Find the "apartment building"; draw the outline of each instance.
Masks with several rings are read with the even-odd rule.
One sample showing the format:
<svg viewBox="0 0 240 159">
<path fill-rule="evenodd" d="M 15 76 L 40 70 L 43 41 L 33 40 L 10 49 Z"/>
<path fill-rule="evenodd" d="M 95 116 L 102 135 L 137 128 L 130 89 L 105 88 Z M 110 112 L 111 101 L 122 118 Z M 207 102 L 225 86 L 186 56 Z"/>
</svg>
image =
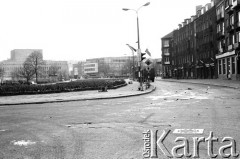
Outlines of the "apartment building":
<svg viewBox="0 0 240 159">
<path fill-rule="evenodd" d="M 240 1 L 238 0 L 223 0 L 219 2 L 219 3 L 216 7 L 217 23 L 217 27 L 218 37 L 217 41 L 218 45 L 218 52 L 216 56 L 218 67 L 218 74 L 219 78 L 224 79 L 228 79 L 239 80 L 240 78 L 240 69 L 239 52 L 240 48 L 239 44 L 240 40 Z"/>
<path fill-rule="evenodd" d="M 225 42 L 225 33 L 223 28 L 225 28 L 224 18 L 225 14 L 224 15 L 225 8 L 220 5 L 222 4 L 226 5 L 219 0 L 212 0 L 211 2 L 203 6 L 202 5 L 196 6 L 196 14 L 186 19 L 180 24 L 178 28 L 173 31 L 173 37 L 171 59 L 171 70 L 173 78 L 197 78 L 206 79 L 217 78 L 219 74 L 218 71 L 218 65 L 217 60 L 219 51 L 223 52 L 224 51 L 223 47 Z M 220 46 L 219 41 L 222 41 Z"/>
<path fill-rule="evenodd" d="M 161 38 L 162 44 L 162 77 L 164 78 L 168 78 L 172 77 L 172 73 L 171 68 L 172 70 L 171 59 L 172 44 L 173 36 L 173 32 L 170 33 L 165 36 Z"/>
</svg>

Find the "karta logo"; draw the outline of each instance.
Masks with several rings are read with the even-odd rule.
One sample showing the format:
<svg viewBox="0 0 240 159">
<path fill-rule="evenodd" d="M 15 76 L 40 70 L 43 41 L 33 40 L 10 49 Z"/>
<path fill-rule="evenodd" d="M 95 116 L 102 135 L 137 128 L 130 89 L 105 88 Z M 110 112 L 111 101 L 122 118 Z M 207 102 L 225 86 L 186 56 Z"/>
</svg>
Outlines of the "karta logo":
<svg viewBox="0 0 240 159">
<path fill-rule="evenodd" d="M 160 153 L 165 156 L 169 158 L 200 158 L 199 151 L 199 147 L 200 143 L 205 143 L 206 147 L 207 146 L 206 150 L 207 155 L 211 158 L 221 157 L 222 158 L 238 157 L 239 155 L 236 151 L 236 142 L 232 137 L 228 137 L 218 138 L 213 136 L 213 132 L 211 131 L 209 132 L 209 136 L 205 137 L 196 137 L 197 135 L 202 134 L 203 134 L 203 129 L 175 129 L 173 132 L 174 135 L 179 134 L 183 135 L 184 134 L 190 134 L 195 136 L 188 137 L 184 137 L 180 136 L 175 138 L 174 143 L 175 141 L 175 145 L 170 149 L 168 145 L 168 147 L 166 147 L 166 143 L 163 141 L 171 135 L 171 130 L 167 129 L 168 130 L 157 131 L 159 130 L 148 130 L 145 132 L 143 132 L 144 138 L 143 137 L 144 142 L 143 157 L 146 158 L 157 158 Z M 214 143 L 218 142 L 219 141 L 221 146 L 220 146 L 218 150 L 218 152 L 214 152 Z M 192 149 L 190 149 L 190 147 L 189 140 L 192 144 Z"/>
</svg>

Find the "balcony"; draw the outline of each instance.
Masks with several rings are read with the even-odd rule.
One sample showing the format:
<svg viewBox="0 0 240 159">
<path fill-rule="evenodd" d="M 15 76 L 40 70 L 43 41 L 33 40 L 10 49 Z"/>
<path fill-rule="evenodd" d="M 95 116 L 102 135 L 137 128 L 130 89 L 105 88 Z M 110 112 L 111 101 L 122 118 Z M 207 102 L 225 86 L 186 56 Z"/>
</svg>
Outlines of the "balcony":
<svg viewBox="0 0 240 159">
<path fill-rule="evenodd" d="M 225 10 L 227 13 L 229 9 L 230 11 L 232 7 L 232 4 L 226 4 Z"/>
<path fill-rule="evenodd" d="M 220 14 L 218 15 L 217 16 L 217 23 L 219 23 L 219 22 L 224 20 L 224 14 Z"/>
<path fill-rule="evenodd" d="M 225 36 L 223 32 L 221 31 L 217 33 L 217 38 L 220 39 L 224 37 Z"/>
<path fill-rule="evenodd" d="M 234 43 L 234 49 L 238 49 L 239 47 L 239 43 Z"/>
<path fill-rule="evenodd" d="M 227 28 L 227 32 L 231 32 L 235 29 L 234 28 L 233 24 L 229 25 Z"/>
<path fill-rule="evenodd" d="M 240 0 L 235 0 L 235 2 L 233 2 L 232 7 L 234 9 L 236 9 L 240 7 Z"/>
<path fill-rule="evenodd" d="M 232 51 L 233 47 L 233 45 L 229 45 L 228 47 L 228 51 Z"/>
<path fill-rule="evenodd" d="M 235 24 L 236 27 L 236 31 L 240 31 L 240 22 L 236 22 L 236 26 Z"/>
<path fill-rule="evenodd" d="M 164 54 L 165 56 L 169 56 L 171 54 L 169 52 L 165 52 Z"/>
<path fill-rule="evenodd" d="M 170 61 L 165 61 L 164 64 L 170 64 Z"/>
<path fill-rule="evenodd" d="M 163 47 L 169 47 L 171 45 L 167 44 L 164 44 Z"/>
<path fill-rule="evenodd" d="M 223 53 L 223 49 L 221 47 L 219 50 L 220 53 Z"/>
</svg>

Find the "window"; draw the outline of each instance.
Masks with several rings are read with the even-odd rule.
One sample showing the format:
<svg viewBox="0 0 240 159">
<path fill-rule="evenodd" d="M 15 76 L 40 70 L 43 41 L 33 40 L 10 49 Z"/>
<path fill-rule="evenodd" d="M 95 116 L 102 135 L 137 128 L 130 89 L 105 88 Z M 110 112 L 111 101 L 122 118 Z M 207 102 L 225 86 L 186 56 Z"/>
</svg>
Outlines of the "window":
<svg viewBox="0 0 240 159">
<path fill-rule="evenodd" d="M 232 44 L 236 43 L 235 42 L 235 37 L 236 36 L 232 35 Z"/>
<path fill-rule="evenodd" d="M 221 71 L 222 67 L 222 61 L 220 60 L 218 60 L 219 68 L 218 72 L 219 70 L 219 74 L 222 74 L 222 69 Z"/>
<path fill-rule="evenodd" d="M 225 29 L 224 26 L 224 21 L 222 24 L 222 33 L 224 34 Z"/>
<path fill-rule="evenodd" d="M 230 58 L 227 58 L 227 74 L 231 74 L 230 63 L 231 65 L 230 61 Z"/>
<path fill-rule="evenodd" d="M 238 55 L 236 60 L 237 66 L 237 73 L 240 74 L 240 60 Z"/>
<path fill-rule="evenodd" d="M 169 53 L 169 48 L 164 48 L 164 53 Z"/>
<path fill-rule="evenodd" d="M 219 23 L 217 26 L 217 32 L 218 34 L 221 30 L 221 27 Z"/>
<path fill-rule="evenodd" d="M 240 22 L 240 10 L 238 13 L 238 22 Z"/>
<path fill-rule="evenodd" d="M 234 15 L 231 15 L 230 18 L 230 25 L 234 25 Z"/>
<path fill-rule="evenodd" d="M 235 37 L 235 41 L 236 43 L 239 42 L 239 32 L 237 32 Z"/>
<path fill-rule="evenodd" d="M 226 74 L 226 61 L 227 60 L 223 59 L 223 66 L 222 64 L 223 68 L 223 74 Z"/>
<path fill-rule="evenodd" d="M 235 57 L 232 57 L 232 74 L 235 74 Z"/>
<path fill-rule="evenodd" d="M 224 5 L 222 5 L 221 8 L 221 17 L 224 17 Z"/>
<path fill-rule="evenodd" d="M 168 47 L 169 45 L 169 40 L 164 40 L 164 47 Z"/>
</svg>

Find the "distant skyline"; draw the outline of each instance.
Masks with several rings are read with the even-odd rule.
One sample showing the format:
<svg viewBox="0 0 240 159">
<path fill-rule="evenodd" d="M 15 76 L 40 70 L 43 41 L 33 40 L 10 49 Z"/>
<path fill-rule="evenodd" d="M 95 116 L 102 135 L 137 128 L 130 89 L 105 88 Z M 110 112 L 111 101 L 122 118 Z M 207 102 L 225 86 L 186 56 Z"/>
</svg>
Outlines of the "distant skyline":
<svg viewBox="0 0 240 159">
<path fill-rule="evenodd" d="M 140 35 L 140 41 L 142 52 L 147 48 L 151 53 L 153 58 L 161 58 L 161 38 L 174 30 L 178 28 L 178 24 L 182 23 L 185 19 L 195 15 L 195 10 L 197 5 L 205 5 L 212 0 L 184 0 L 180 1 L 142 0 L 9 0 L 0 2 L 0 18 L 1 22 L 0 31 L 0 61 L 10 59 L 10 50 L 17 49 L 42 49 L 44 58 L 48 60 L 57 60 L 78 61 L 90 58 L 131 55 L 131 51 L 126 44 L 130 44 L 137 49 L 137 39 L 136 16 L 135 12 L 131 11 L 123 11 L 122 8 L 136 9 L 147 2 L 150 2 L 150 6 L 142 7 L 139 13 Z"/>
</svg>

